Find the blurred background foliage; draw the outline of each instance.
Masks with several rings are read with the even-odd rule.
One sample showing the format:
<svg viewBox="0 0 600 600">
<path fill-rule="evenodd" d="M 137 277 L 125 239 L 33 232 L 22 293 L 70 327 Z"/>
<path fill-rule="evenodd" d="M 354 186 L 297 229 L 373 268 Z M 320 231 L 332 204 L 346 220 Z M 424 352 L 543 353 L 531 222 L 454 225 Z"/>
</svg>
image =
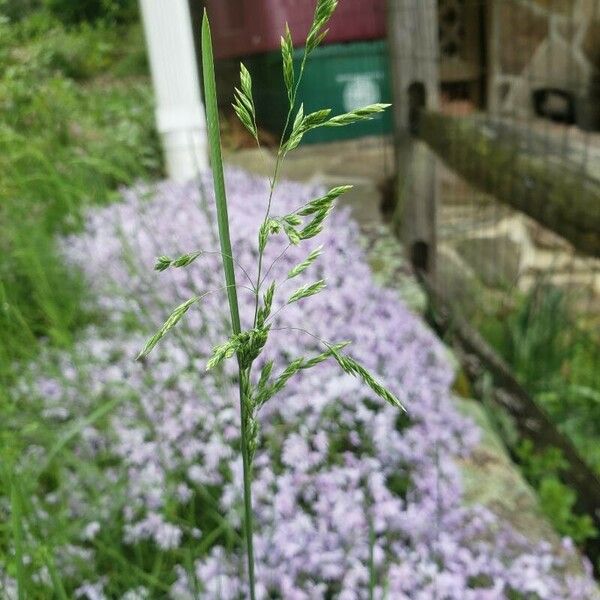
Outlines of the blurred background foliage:
<svg viewBox="0 0 600 600">
<path fill-rule="evenodd" d="M 71 231 L 79 227 L 82 207 L 112 200 L 119 186 L 133 183 L 137 178 L 161 176 L 161 156 L 153 118 L 153 101 L 148 75 L 143 36 L 137 16 L 137 2 L 130 0 L 89 0 L 78 2 L 67 0 L 0 0 L 0 389 L 6 389 L 14 360 L 33 357 L 38 340 L 46 338 L 60 345 L 68 344 L 77 325 L 91 316 L 83 314 L 85 289 L 78 275 L 66 268 L 58 254 L 54 233 Z"/>
<path fill-rule="evenodd" d="M 137 0 L 79 0 L 75 1 L 69 0 L 4 0 L 0 5 L 4 14 L 10 19 L 14 21 L 22 19 L 28 16 L 34 11 L 46 9 L 48 13 L 66 24 L 73 24 L 85 21 L 91 22 L 102 19 L 118 22 L 131 22 L 137 18 Z"/>
</svg>

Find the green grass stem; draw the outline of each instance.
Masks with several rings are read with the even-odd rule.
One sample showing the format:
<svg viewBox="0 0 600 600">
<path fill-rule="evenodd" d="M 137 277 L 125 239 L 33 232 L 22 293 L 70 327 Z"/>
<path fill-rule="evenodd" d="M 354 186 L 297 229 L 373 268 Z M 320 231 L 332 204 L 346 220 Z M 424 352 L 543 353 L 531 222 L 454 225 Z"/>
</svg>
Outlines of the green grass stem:
<svg viewBox="0 0 600 600">
<path fill-rule="evenodd" d="M 11 485 L 11 523 L 14 542 L 16 566 L 16 578 L 18 590 L 17 600 L 26 600 L 27 596 L 26 591 L 26 583 L 23 539 L 22 506 L 20 493 L 13 478 Z"/>
<path fill-rule="evenodd" d="M 232 331 L 237 336 L 241 331 L 234 266 L 230 237 L 221 145 L 212 42 L 209 20 L 205 10 L 202 25 L 202 59 L 210 159 L 212 168 L 217 212 L 218 227 L 223 266 L 230 310 Z M 255 600 L 255 587 L 252 500 L 251 489 L 252 479 L 247 427 L 246 410 L 244 399 L 244 376 L 240 367 L 239 377 L 240 393 L 241 446 L 243 465 L 244 495 L 244 528 L 246 540 L 249 591 L 250 599 Z"/>
</svg>

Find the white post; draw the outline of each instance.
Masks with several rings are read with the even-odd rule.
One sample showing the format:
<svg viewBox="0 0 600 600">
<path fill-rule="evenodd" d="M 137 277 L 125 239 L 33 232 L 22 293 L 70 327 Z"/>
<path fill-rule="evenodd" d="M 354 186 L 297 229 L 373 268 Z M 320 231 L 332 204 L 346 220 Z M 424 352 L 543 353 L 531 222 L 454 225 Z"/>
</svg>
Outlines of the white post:
<svg viewBox="0 0 600 600">
<path fill-rule="evenodd" d="M 197 57 L 194 42 L 190 9 L 188 0 L 140 0 L 143 21 L 155 94 L 157 127 L 162 140 L 166 161 L 167 172 L 170 178 L 179 181 L 189 180 L 208 167 L 205 112 L 200 93 Z"/>
</svg>

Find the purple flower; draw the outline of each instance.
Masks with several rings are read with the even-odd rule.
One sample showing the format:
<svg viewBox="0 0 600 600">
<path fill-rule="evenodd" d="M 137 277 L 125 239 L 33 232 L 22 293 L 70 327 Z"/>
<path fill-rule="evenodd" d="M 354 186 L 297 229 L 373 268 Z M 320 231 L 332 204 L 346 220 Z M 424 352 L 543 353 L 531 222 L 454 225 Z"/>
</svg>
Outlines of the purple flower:
<svg viewBox="0 0 600 600">
<path fill-rule="evenodd" d="M 370 528 L 375 532 L 376 598 L 497 600 L 512 589 L 545 600 L 599 598 L 591 576 L 571 576 L 566 565 L 579 559 L 566 543 L 561 551 L 524 538 L 487 509 L 463 505 L 461 478 L 456 459 L 468 456 L 480 436 L 476 426 L 459 412 L 449 390 L 454 376 L 445 348 L 425 324 L 399 301 L 395 292 L 375 285 L 360 245 L 358 230 L 345 210 L 333 213 L 330 228 L 321 237 L 325 256 L 293 282 L 284 282 L 287 271 L 306 257 L 306 251 L 292 246 L 274 265 L 270 275 L 282 282 L 279 302 L 300 285 L 325 277 L 328 291 L 279 311 L 263 360 L 274 360 L 276 373 L 297 357 L 314 355 L 324 350 L 314 338 L 287 328 L 300 326 L 329 341 L 352 340 L 349 351 L 407 403 L 410 421 L 399 426 L 398 412 L 331 363 L 324 363 L 290 381 L 285 391 L 270 401 L 260 413 L 261 441 L 255 460 L 253 488 L 256 520 L 256 557 L 259 598 L 281 597 L 287 600 L 360 599 L 367 597 Z M 188 268 L 157 274 L 151 270 L 156 256 L 216 249 L 214 204 L 208 174 L 199 186 L 168 183 L 125 190 L 122 203 L 90 212 L 84 234 L 64 240 L 66 258 L 82 268 L 106 321 L 101 326 L 87 328 L 71 354 L 50 350 L 25 372 L 17 389 L 23 401 L 34 402 L 60 418 L 77 419 L 88 415 L 108 397 L 119 402 L 106 425 L 77 438 L 76 453 L 93 461 L 100 450 L 116 464 L 103 479 L 82 485 L 76 472 L 66 475 L 60 494 L 73 518 L 104 525 L 124 521 L 121 543 L 133 544 L 145 539 L 166 553 L 209 536 L 212 520 L 186 520 L 188 502 L 218 488 L 214 509 L 224 514 L 234 528 L 240 526 L 241 466 L 237 452 L 239 419 L 234 362 L 207 374 L 203 368 L 213 346 L 228 336 L 224 294 L 214 293 L 190 311 L 143 365 L 131 362 L 146 338 L 173 308 L 196 293 L 223 287 L 218 254 L 205 255 Z M 268 182 L 233 169 L 227 173 L 234 252 L 243 268 L 255 278 L 258 228 L 264 214 Z M 217 545 L 193 566 L 205 599 L 237 599 L 245 586 L 240 557 Z M 314 186 L 283 182 L 276 192 L 274 211 L 283 215 L 320 193 Z M 172 599 L 194 598 L 192 574 L 179 565 L 173 574 Z M 240 289 L 241 314 L 247 326 L 253 312 L 253 295 Z M 265 264 L 270 265 L 286 246 L 285 240 L 275 238 L 266 249 Z M 98 583 L 81 585 L 79 597 L 102 598 L 102 572 Z M 64 550 L 61 562 L 66 570 L 79 564 Z M 238 268 L 237 281 L 246 285 L 244 270 Z M 111 499 L 125 496 L 123 509 Z"/>
</svg>

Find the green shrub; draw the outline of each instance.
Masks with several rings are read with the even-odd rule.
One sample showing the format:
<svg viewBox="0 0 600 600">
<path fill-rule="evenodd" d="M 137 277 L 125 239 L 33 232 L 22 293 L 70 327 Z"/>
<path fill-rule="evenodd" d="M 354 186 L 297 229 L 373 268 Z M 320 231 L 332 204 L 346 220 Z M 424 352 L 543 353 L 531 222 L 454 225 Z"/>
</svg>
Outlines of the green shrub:
<svg viewBox="0 0 600 600">
<path fill-rule="evenodd" d="M 525 476 L 530 483 L 537 491 L 540 501 L 540 506 L 542 511 L 561 535 L 569 536 L 577 543 L 583 543 L 588 539 L 597 537 L 598 533 L 590 516 L 586 514 L 578 514 L 575 509 L 577 498 L 577 493 L 560 480 L 560 474 L 568 468 L 568 464 L 565 460 L 560 450 L 556 448 L 548 448 L 543 451 L 536 451 L 530 440 L 524 440 L 515 449 Z"/>
<path fill-rule="evenodd" d="M 120 22 L 133 20 L 137 13 L 137 0 L 132 0 L 44 0 L 44 4 L 50 12 L 67 24 L 79 23 L 85 21 L 91 22 L 101 19 Z"/>
<path fill-rule="evenodd" d="M 0 15 L 4 15 L 13 22 L 21 19 L 35 10 L 39 8 L 41 4 L 41 0 L 0 0 Z"/>
<path fill-rule="evenodd" d="M 571 537 L 576 543 L 582 543 L 591 538 L 597 538 L 598 532 L 594 526 L 592 518 L 586 514 L 581 515 L 574 512 L 577 497 L 575 492 L 555 477 L 546 477 L 541 480 L 538 490 L 542 510 L 550 520 L 560 534 Z"/>
</svg>

